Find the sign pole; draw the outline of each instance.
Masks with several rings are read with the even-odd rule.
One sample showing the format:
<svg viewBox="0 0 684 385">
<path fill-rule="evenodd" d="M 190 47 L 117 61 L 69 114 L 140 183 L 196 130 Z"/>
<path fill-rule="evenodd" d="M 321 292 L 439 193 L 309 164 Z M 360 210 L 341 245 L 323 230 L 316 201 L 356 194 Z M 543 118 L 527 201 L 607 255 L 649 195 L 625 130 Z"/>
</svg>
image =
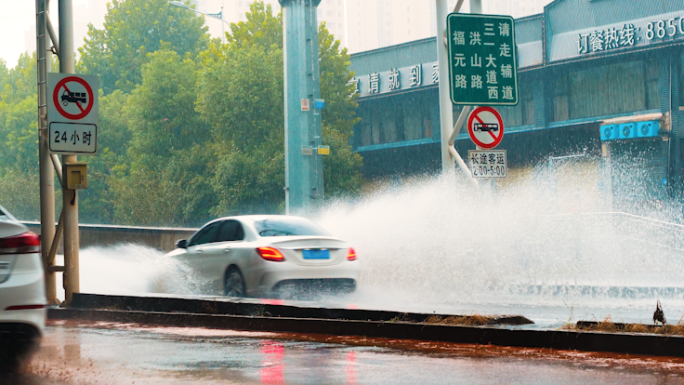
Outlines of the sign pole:
<svg viewBox="0 0 684 385">
<path fill-rule="evenodd" d="M 63 199 L 63 215 L 64 231 L 63 235 L 64 255 L 64 277 L 65 299 L 67 304 L 71 303 L 73 293 L 80 292 L 79 277 L 79 247 L 78 208 L 77 191 L 66 188 L 67 184 L 63 183 L 62 189 Z M 75 73 L 73 35 L 73 17 L 72 0 L 59 0 L 59 36 L 60 44 L 59 57 L 61 73 Z M 76 163 L 77 159 L 76 155 L 62 155 L 62 164 Z"/>
<path fill-rule="evenodd" d="M 440 80 L 439 85 L 440 115 L 442 171 L 453 170 L 454 160 L 469 179 L 477 186 L 477 181 L 471 178 L 471 173 L 466 164 L 455 149 L 454 146 L 455 137 L 457 136 L 468 113 L 469 107 L 465 106 L 456 124 L 453 123 L 453 105 L 450 96 L 449 71 L 449 62 L 446 35 L 446 21 L 448 13 L 447 0 L 436 0 L 437 34 L 437 42 L 439 73 Z M 459 13 L 464 0 L 458 0 L 453 11 L 455 13 Z M 477 0 L 471 0 L 471 9 L 473 9 L 473 2 Z M 453 127 L 453 131 L 449 132 L 448 127 Z"/>
<path fill-rule="evenodd" d="M 448 142 L 450 135 L 449 129 L 453 127 L 453 105 L 450 98 L 449 77 L 448 68 L 449 64 L 447 48 L 444 43 L 446 31 L 446 22 L 448 11 L 447 0 L 436 0 L 437 34 L 438 65 L 439 67 L 439 96 L 441 137 L 441 146 L 442 172 L 446 172 L 453 169 L 453 161 L 449 153 Z M 458 12 L 460 9 L 453 11 Z"/>
<path fill-rule="evenodd" d="M 41 251 L 45 274 L 46 297 L 49 304 L 54 304 L 56 300 L 56 288 L 55 273 L 47 269 L 51 262 L 49 258 L 50 246 L 55 236 L 55 222 L 54 175 L 53 166 L 48 149 L 47 104 L 48 99 L 47 90 L 47 76 L 51 66 L 51 57 L 48 53 L 47 20 L 48 0 L 36 0 L 37 72 L 37 87 L 39 134 L 39 156 L 41 235 Z"/>
</svg>

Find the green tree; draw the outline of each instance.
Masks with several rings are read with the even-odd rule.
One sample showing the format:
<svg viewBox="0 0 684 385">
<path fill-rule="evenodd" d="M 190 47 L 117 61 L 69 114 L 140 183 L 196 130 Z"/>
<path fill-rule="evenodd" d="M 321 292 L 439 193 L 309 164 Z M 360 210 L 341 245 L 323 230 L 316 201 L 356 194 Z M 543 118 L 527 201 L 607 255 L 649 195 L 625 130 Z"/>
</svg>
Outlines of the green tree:
<svg viewBox="0 0 684 385">
<path fill-rule="evenodd" d="M 193 60 L 201 50 L 208 48 L 209 38 L 203 17 L 198 17 L 192 12 L 169 5 L 167 0 L 113 0 L 109 3 L 103 30 L 99 30 L 90 25 L 84 46 L 79 49 L 81 59 L 78 64 L 77 72 L 99 75 L 102 88 L 105 94 L 110 94 L 115 88 L 129 93 L 142 79 L 142 69 L 147 60 L 147 54 L 163 49 L 177 52 L 181 56 L 189 55 Z"/>
<path fill-rule="evenodd" d="M 324 184 L 327 196 L 332 197 L 348 194 L 354 194 L 359 192 L 363 181 L 359 171 L 362 165 L 362 159 L 359 154 L 353 152 L 349 140 L 353 134 L 353 127 L 361 119 L 356 117 L 357 104 L 353 86 L 350 82 L 354 75 L 349 69 L 351 63 L 346 47 L 340 51 L 340 41 L 334 39 L 327 29 L 325 23 L 321 23 L 318 34 L 320 54 L 320 63 L 321 95 L 326 103 L 325 108 L 322 113 L 322 135 L 325 144 L 330 145 L 331 155 L 324 158 Z"/>
<path fill-rule="evenodd" d="M 196 68 L 194 62 L 188 59 L 182 60 L 174 51 L 159 51 L 148 55 L 150 62 L 143 67 L 143 83 L 132 92 L 126 107 L 129 113 L 129 125 L 132 137 L 129 153 L 135 166 L 157 169 L 161 168 L 169 157 L 170 153 L 191 148 L 208 140 L 208 127 L 195 111 L 196 89 Z"/>
<path fill-rule="evenodd" d="M 124 223 L 153 225 L 164 224 L 168 225 L 197 224 L 208 218 L 213 199 L 210 183 L 211 173 L 209 154 L 205 143 L 209 138 L 209 128 L 195 111 L 196 89 L 196 66 L 190 59 L 182 60 L 174 51 L 159 51 L 148 55 L 148 61 L 142 68 L 142 84 L 135 88 L 123 109 L 130 134 L 130 143 L 127 153 L 130 162 L 118 165 L 114 175 L 108 178 L 116 203 L 114 214 L 116 219 Z"/>
<path fill-rule="evenodd" d="M 36 95 L 36 59 L 35 54 L 31 55 L 24 53 L 20 57 L 16 66 L 4 74 L 5 84 L 0 93 L 0 151 L 3 155 L 0 159 L 0 167 L 6 170 L 11 169 L 25 173 L 32 172 L 37 172 L 38 160 L 37 100 Z"/>
<path fill-rule="evenodd" d="M 214 211 L 217 214 L 229 213 L 272 212 L 282 208 L 284 199 L 284 150 L 282 16 L 273 14 L 271 7 L 257 1 L 250 6 L 247 21 L 232 25 L 224 52 L 203 55 L 205 66 L 200 74 L 197 110 L 212 125 L 212 137 L 217 145 L 214 151 L 217 155 L 216 173 L 213 182 L 218 201 Z M 326 99 L 326 108 L 323 113 L 323 142 L 331 146 L 332 155 L 324 158 L 326 195 L 351 194 L 359 190 L 361 179 L 358 169 L 362 165 L 360 156 L 351 152 L 348 141 L 357 120 L 355 116 L 356 104 L 349 82 L 352 76 L 348 69 L 350 62 L 346 50 L 340 51 L 338 42 L 321 24 L 319 35 L 322 96 Z"/>
<path fill-rule="evenodd" d="M 0 58 L 0 93 L 4 88 L 7 83 L 8 85 L 9 79 L 9 69 L 8 69 L 6 61 L 4 59 Z"/>
<path fill-rule="evenodd" d="M 0 96 L 3 102 L 10 103 L 21 101 L 29 97 L 35 97 L 37 90 L 36 59 L 35 52 L 31 55 L 24 53 L 19 56 L 17 65 L 6 73 L 6 75 L 3 87 L 0 91 Z"/>
<path fill-rule="evenodd" d="M 38 140 L 37 117 L 36 78 L 36 56 L 25 53 L 20 56 L 17 64 L 14 68 L 8 69 L 4 61 L 0 60 L 0 155 L 0 195 L 3 199 L 2 204 L 15 215 L 21 219 L 36 220 L 39 216 L 38 194 L 32 193 L 38 190 Z"/>
<path fill-rule="evenodd" d="M 88 170 L 89 188 L 80 192 L 80 220 L 86 223 L 112 223 L 114 219 L 114 208 L 117 203 L 108 183 L 109 179 L 116 175 L 116 169 L 126 169 L 126 156 L 129 143 L 131 139 L 131 132 L 128 127 L 128 115 L 125 108 L 129 95 L 117 90 L 109 95 L 103 96 L 100 90 L 98 132 L 98 154 L 94 156 L 81 157 L 80 160 L 88 163 Z"/>
<path fill-rule="evenodd" d="M 283 27 L 281 14 L 274 15 L 271 5 L 266 5 L 260 0 L 258 0 L 250 5 L 250 10 L 246 15 L 246 21 L 231 24 L 231 32 L 227 34 L 227 45 L 241 47 L 246 44 L 249 45 L 255 45 L 267 50 L 276 49 L 282 49 L 283 45 Z"/>
<path fill-rule="evenodd" d="M 199 88 L 203 91 L 199 94 L 197 109 L 207 122 L 211 123 L 214 152 L 217 156 L 216 176 L 213 181 L 219 204 L 214 209 L 214 214 L 234 213 L 267 212 L 276 210 L 282 199 L 284 180 L 282 64 L 282 50 L 266 51 L 257 46 L 245 45 L 241 47 L 229 46 L 220 60 L 205 67 L 199 81 Z"/>
<path fill-rule="evenodd" d="M 37 113 L 37 100 L 35 95 L 16 102 L 8 104 L 0 103 L 1 111 L 0 116 L 4 116 L 4 129 L 0 132 L 5 143 L 0 143 L 3 155 L 0 163 L 7 169 L 12 169 L 26 173 L 37 172 L 38 168 L 38 136 Z"/>
</svg>

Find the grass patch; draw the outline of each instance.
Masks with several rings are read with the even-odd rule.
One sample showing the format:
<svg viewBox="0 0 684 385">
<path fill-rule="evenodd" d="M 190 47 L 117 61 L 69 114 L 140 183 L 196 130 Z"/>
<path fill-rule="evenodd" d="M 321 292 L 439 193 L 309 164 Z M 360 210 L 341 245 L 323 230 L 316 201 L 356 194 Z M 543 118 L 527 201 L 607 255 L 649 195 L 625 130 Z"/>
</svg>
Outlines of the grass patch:
<svg viewBox="0 0 684 385">
<path fill-rule="evenodd" d="M 455 316 L 443 317 L 434 315 L 427 318 L 423 323 L 434 324 L 459 325 L 468 326 L 481 326 L 493 324 L 495 323 L 495 318 L 493 317 L 479 315 L 463 316 Z"/>
<path fill-rule="evenodd" d="M 684 336 L 684 325 L 681 318 L 676 325 L 669 324 L 661 325 L 656 325 L 629 323 L 613 323 L 610 316 L 600 322 L 580 321 L 573 325 L 566 325 L 563 329 L 590 331 L 618 333 L 644 333 L 666 335 L 671 335 Z"/>
</svg>

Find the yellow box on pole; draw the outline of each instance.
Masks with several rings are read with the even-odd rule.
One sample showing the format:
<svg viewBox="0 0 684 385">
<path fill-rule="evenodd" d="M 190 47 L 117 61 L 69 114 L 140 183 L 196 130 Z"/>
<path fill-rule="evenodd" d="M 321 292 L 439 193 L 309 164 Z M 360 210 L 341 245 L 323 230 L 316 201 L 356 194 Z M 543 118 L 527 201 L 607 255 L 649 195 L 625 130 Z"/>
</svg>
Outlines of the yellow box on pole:
<svg viewBox="0 0 684 385">
<path fill-rule="evenodd" d="M 66 180 L 66 188 L 71 190 L 86 189 L 88 188 L 87 177 L 87 163 L 65 163 L 63 166 L 63 175 Z"/>
<path fill-rule="evenodd" d="M 321 155 L 330 155 L 330 147 L 328 146 L 319 145 L 318 148 L 318 154 Z"/>
</svg>

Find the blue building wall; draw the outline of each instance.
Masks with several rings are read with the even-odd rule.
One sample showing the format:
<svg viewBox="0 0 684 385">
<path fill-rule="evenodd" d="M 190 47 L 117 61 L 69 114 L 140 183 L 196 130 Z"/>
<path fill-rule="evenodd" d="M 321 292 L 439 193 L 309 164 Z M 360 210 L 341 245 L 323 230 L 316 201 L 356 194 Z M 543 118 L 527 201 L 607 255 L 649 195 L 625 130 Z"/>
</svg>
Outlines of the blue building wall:
<svg viewBox="0 0 684 385">
<path fill-rule="evenodd" d="M 666 180 L 667 185 L 681 187 L 684 176 L 684 108 L 679 96 L 682 91 L 682 73 L 684 38 L 684 2 L 671 0 L 636 2 L 629 0 L 557 0 L 546 6 L 543 14 L 516 20 L 516 33 L 520 102 L 518 106 L 499 108 L 506 125 L 506 135 L 500 147 L 508 149 L 512 167 L 532 164 L 552 156 L 561 156 L 586 150 L 597 157 L 621 156 L 631 151 L 648 154 L 647 166 L 654 180 Z M 352 55 L 351 66 L 360 84 L 359 115 L 362 121 L 355 127 L 353 146 L 364 158 L 364 173 L 371 178 L 440 170 L 438 83 L 433 81 L 431 70 L 437 59 L 435 38 L 430 38 Z M 601 140 L 600 127 L 616 120 L 622 121 L 656 119 L 662 129 L 657 137 L 611 142 Z M 389 89 L 384 82 L 394 68 L 404 83 L 418 69 L 422 72 L 421 85 Z M 463 155 L 475 147 L 463 132 L 458 138 L 455 147 Z M 368 85 L 374 72 L 379 78 L 380 86 L 374 94 Z M 597 36 L 605 40 L 601 46 L 591 39 Z M 461 109 L 455 105 L 452 111 L 456 117 Z M 618 36 L 612 43 L 608 35 Z"/>
</svg>

